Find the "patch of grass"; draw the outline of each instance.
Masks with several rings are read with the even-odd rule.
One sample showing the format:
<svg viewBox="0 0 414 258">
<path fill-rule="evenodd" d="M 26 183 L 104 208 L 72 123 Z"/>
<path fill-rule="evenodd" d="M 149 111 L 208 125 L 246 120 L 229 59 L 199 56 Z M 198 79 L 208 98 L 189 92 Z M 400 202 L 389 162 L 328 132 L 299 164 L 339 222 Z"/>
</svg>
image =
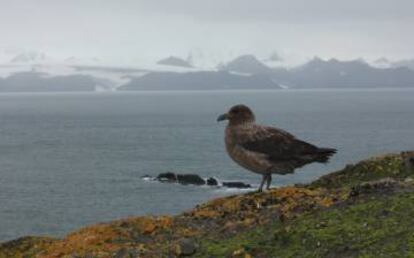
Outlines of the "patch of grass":
<svg viewBox="0 0 414 258">
<path fill-rule="evenodd" d="M 257 228 L 228 239 L 208 239 L 201 241 L 199 251 L 196 257 L 229 257 L 236 250 L 243 249 L 254 257 L 414 257 L 414 220 L 412 216 L 414 212 L 414 193 L 399 193 L 392 196 L 376 195 L 362 199 L 351 205 L 344 205 L 323 210 L 319 212 L 304 215 L 285 223 L 279 222 L 265 227 Z"/>
</svg>

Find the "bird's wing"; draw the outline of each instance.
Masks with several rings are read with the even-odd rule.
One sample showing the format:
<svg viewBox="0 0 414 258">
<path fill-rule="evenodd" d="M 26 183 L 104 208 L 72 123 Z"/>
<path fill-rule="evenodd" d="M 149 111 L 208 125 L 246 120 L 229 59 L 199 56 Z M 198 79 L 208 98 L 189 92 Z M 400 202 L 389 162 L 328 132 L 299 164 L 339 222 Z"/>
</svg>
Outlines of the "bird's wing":
<svg viewBox="0 0 414 258">
<path fill-rule="evenodd" d="M 267 155 L 269 160 L 276 161 L 282 161 L 300 159 L 304 155 L 310 154 L 311 155 L 317 152 L 318 148 L 313 145 L 297 139 L 289 133 L 283 130 L 276 128 L 256 125 L 249 130 L 244 132 L 239 143 L 240 146 L 246 150 L 261 153 Z"/>
</svg>

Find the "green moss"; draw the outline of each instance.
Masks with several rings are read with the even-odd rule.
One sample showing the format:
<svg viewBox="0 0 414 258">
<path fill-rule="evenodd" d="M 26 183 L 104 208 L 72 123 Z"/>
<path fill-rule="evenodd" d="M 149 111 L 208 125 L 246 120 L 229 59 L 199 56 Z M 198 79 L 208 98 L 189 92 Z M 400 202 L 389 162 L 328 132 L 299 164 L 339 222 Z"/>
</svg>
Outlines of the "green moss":
<svg viewBox="0 0 414 258">
<path fill-rule="evenodd" d="M 349 165 L 339 171 L 324 176 L 310 184 L 309 187 L 313 188 L 322 187 L 330 189 L 335 188 L 354 186 L 365 181 L 372 181 L 388 177 L 396 179 L 403 179 L 409 177 L 414 177 L 414 171 L 410 171 L 404 168 L 402 156 L 395 153 L 395 155 L 389 155 L 381 157 L 378 157 L 362 161 L 354 165 Z"/>
<path fill-rule="evenodd" d="M 242 248 L 255 257 L 414 257 L 414 221 L 411 216 L 414 212 L 414 193 L 401 193 L 386 197 L 382 195 L 374 196 L 357 201 L 356 203 L 328 209 L 315 213 L 304 215 L 285 223 L 279 222 L 269 226 L 255 229 L 229 239 L 209 240 L 200 241 L 201 250 L 196 257 L 226 257 L 231 255 L 234 251 Z"/>
</svg>

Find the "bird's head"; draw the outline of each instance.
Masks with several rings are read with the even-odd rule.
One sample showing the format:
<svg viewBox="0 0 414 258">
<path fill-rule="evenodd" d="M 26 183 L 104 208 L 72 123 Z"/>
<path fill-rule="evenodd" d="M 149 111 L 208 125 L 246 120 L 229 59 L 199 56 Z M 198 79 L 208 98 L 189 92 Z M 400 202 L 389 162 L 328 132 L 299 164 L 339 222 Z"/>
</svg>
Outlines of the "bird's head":
<svg viewBox="0 0 414 258">
<path fill-rule="evenodd" d="M 225 120 L 229 120 L 229 124 L 234 125 L 246 123 L 255 121 L 255 117 L 253 113 L 249 107 L 240 104 L 240 105 L 233 106 L 227 113 L 220 115 L 217 119 L 218 122 Z"/>
</svg>

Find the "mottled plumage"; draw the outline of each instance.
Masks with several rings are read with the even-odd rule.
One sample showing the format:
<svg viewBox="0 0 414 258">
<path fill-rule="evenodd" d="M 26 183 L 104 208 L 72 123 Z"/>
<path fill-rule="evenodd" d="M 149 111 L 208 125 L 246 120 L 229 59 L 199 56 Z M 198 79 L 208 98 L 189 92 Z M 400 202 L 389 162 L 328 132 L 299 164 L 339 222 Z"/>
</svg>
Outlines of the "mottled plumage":
<svg viewBox="0 0 414 258">
<path fill-rule="evenodd" d="M 256 124 L 254 114 L 247 106 L 242 105 L 238 105 L 231 108 L 228 113 L 221 115 L 217 121 L 230 120 L 225 131 L 225 143 L 227 152 L 232 159 L 241 166 L 253 172 L 263 175 L 263 179 L 259 190 L 261 191 L 265 182 L 267 182 L 267 188 L 270 188 L 271 178 L 271 174 L 285 174 L 294 173 L 294 170 L 312 162 L 326 163 L 337 150 L 329 148 L 320 148 L 298 139 L 286 131 L 273 127 L 263 126 Z"/>
</svg>

